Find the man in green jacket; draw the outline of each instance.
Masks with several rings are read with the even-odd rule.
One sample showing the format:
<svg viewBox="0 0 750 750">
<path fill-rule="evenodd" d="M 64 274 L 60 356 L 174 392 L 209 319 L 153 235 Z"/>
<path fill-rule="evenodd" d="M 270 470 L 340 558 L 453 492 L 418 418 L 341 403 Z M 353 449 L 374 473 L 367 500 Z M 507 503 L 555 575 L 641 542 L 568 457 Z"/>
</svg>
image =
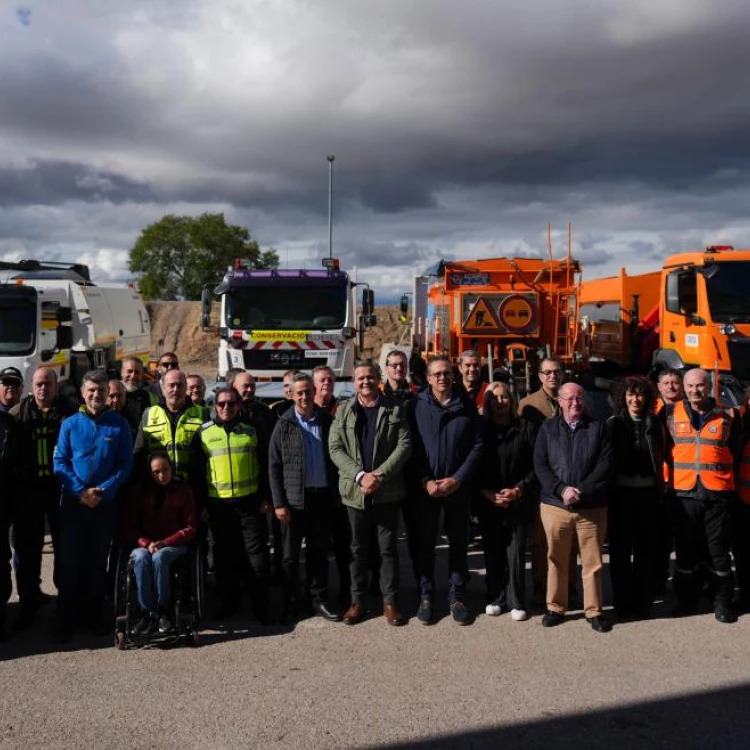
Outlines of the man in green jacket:
<svg viewBox="0 0 750 750">
<path fill-rule="evenodd" d="M 379 377 L 377 369 L 371 361 L 356 364 L 354 370 L 355 397 L 339 405 L 329 437 L 329 451 L 332 460 L 339 470 L 339 488 L 343 504 L 347 507 L 352 534 L 351 590 L 353 602 L 344 617 L 344 623 L 352 625 L 364 620 L 366 612 L 364 599 L 368 586 L 368 550 L 373 529 L 377 530 L 381 558 L 380 583 L 387 623 L 399 626 L 405 622 L 397 608 L 399 566 L 397 548 L 397 538 L 401 503 L 405 496 L 404 467 L 411 453 L 411 437 L 404 407 L 379 392 Z"/>
</svg>

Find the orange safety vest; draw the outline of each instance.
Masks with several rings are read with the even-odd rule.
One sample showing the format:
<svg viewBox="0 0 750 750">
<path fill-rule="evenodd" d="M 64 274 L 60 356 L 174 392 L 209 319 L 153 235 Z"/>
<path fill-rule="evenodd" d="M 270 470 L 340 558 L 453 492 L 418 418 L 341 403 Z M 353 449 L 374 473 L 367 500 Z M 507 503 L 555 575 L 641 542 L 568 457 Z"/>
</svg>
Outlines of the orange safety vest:
<svg viewBox="0 0 750 750">
<path fill-rule="evenodd" d="M 741 457 L 737 477 L 737 489 L 740 500 L 744 503 L 750 505 L 750 439 L 744 446 Z"/>
<path fill-rule="evenodd" d="M 712 491 L 730 491 L 736 489 L 733 468 L 734 458 L 729 447 L 730 432 L 734 417 L 734 412 L 715 408 L 708 414 L 701 429 L 697 431 L 693 428 L 683 401 L 676 403 L 672 413 L 668 419 L 669 429 L 674 441 L 673 456 L 673 488 L 678 491 L 689 491 L 695 489 L 699 477 L 703 488 Z"/>
</svg>

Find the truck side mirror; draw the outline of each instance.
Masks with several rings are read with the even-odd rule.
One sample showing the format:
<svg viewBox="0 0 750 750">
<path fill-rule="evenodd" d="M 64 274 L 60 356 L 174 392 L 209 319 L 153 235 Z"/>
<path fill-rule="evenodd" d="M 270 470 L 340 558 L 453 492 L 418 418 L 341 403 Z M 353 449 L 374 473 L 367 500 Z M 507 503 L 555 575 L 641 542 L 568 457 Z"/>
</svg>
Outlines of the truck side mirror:
<svg viewBox="0 0 750 750">
<path fill-rule="evenodd" d="M 374 299 L 374 294 L 373 290 L 368 287 L 363 289 L 362 296 L 362 309 L 363 315 L 367 317 L 373 313 L 375 304 Z"/>
<path fill-rule="evenodd" d="M 202 290 L 201 299 L 201 326 L 204 331 L 208 331 L 212 330 L 210 321 L 212 308 L 212 292 L 211 285 L 205 285 Z"/>
<path fill-rule="evenodd" d="M 59 307 L 56 314 L 57 320 L 59 323 L 66 322 L 72 322 L 72 307 Z"/>
<path fill-rule="evenodd" d="M 56 346 L 58 350 L 66 350 L 72 348 L 73 342 L 73 329 L 68 326 L 58 326 L 57 330 L 57 337 Z"/>
</svg>

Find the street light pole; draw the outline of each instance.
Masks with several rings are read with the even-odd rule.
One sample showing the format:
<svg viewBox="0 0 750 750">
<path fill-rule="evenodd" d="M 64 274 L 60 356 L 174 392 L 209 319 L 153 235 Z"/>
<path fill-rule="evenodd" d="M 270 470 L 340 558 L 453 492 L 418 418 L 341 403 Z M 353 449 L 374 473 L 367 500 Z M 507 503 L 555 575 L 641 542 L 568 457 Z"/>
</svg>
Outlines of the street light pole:
<svg viewBox="0 0 750 750">
<path fill-rule="evenodd" d="M 333 258 L 332 249 L 332 221 L 333 199 L 333 163 L 335 159 L 335 155 L 328 155 L 327 160 L 329 164 L 329 210 L 328 214 L 329 234 L 329 258 Z"/>
</svg>

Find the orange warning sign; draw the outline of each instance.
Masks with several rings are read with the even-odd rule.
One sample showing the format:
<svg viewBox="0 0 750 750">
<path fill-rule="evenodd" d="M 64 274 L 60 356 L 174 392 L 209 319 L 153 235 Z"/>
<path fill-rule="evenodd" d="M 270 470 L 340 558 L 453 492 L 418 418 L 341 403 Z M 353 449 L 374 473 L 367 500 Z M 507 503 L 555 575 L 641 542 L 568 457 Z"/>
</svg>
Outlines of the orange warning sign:
<svg viewBox="0 0 750 750">
<path fill-rule="evenodd" d="M 505 298 L 499 308 L 499 314 L 500 322 L 511 332 L 516 333 L 527 330 L 535 326 L 536 322 L 536 308 L 535 301 L 526 296 L 519 294 L 514 294 Z"/>
<path fill-rule="evenodd" d="M 463 325 L 463 333 L 468 334 L 489 335 L 501 333 L 501 327 L 496 314 L 492 307 L 484 298 L 479 297 L 471 309 Z"/>
</svg>

